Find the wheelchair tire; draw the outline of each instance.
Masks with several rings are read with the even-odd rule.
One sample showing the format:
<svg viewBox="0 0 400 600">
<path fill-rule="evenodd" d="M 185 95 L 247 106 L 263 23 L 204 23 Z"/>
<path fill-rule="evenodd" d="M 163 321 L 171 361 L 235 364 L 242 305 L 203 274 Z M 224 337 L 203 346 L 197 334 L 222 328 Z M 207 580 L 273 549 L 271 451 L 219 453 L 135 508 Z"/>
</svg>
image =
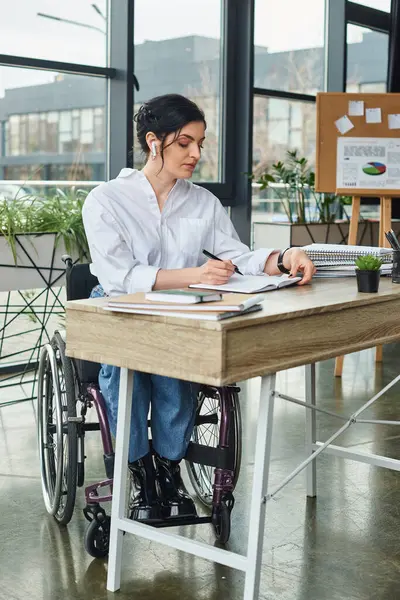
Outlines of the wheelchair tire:
<svg viewBox="0 0 400 600">
<path fill-rule="evenodd" d="M 105 516 L 105 521 L 100 521 L 95 518 L 92 520 L 86 530 L 84 540 L 85 548 L 89 555 L 95 558 L 104 558 L 108 555 L 109 549 L 110 518 L 111 516 Z"/>
<path fill-rule="evenodd" d="M 62 472 L 63 454 L 62 415 L 59 386 L 54 384 L 58 377 L 55 354 L 51 344 L 46 344 L 41 350 L 39 362 L 38 377 L 37 412 L 39 458 L 40 462 L 42 490 L 45 506 L 48 513 L 54 516 L 58 510 L 61 494 Z"/>
<path fill-rule="evenodd" d="M 51 342 L 55 353 L 59 377 L 60 400 L 62 405 L 63 425 L 63 476 L 61 482 L 61 494 L 58 509 L 54 515 L 55 518 L 60 524 L 65 525 L 71 520 L 75 504 L 76 495 L 77 477 L 78 440 L 76 423 L 69 420 L 71 418 L 76 418 L 77 382 L 74 367 L 70 358 L 65 355 L 65 342 L 60 333 L 56 331 Z"/>
<path fill-rule="evenodd" d="M 207 388 L 205 387 L 199 392 L 196 417 L 199 415 L 216 415 L 216 420 L 215 424 L 195 425 L 191 440 L 196 443 L 214 447 L 218 447 L 221 421 L 220 416 L 220 402 L 217 394 L 213 393 L 207 393 Z M 187 470 L 192 485 L 199 500 L 209 509 L 212 505 L 213 497 L 214 467 L 199 464 L 186 461 Z M 238 393 L 235 388 L 230 388 L 230 395 L 233 427 L 230 428 L 229 441 L 229 447 L 233 454 L 234 473 L 233 480 L 233 490 L 236 485 L 239 475 L 241 462 L 242 448 L 241 417 Z"/>
</svg>

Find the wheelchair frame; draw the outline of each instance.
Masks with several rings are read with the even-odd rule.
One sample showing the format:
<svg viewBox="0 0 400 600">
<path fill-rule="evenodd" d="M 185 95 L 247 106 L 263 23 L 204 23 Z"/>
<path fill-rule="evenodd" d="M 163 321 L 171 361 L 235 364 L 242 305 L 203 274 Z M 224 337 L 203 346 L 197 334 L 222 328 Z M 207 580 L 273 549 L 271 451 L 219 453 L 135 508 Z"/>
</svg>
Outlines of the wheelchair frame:
<svg viewBox="0 0 400 600">
<path fill-rule="evenodd" d="M 85 535 L 85 548 L 93 557 L 105 557 L 108 553 L 110 518 L 101 504 L 112 500 L 114 453 L 104 399 L 98 385 L 92 381 L 83 382 L 78 375 L 79 369 L 83 374 L 87 361 L 76 361 L 67 357 L 65 353 L 65 336 L 56 331 L 51 341 L 42 348 L 39 365 L 38 382 L 38 433 L 42 488 L 46 510 L 61 524 L 66 525 L 72 517 L 75 502 L 76 488 L 84 485 L 84 440 L 86 432 L 100 430 L 102 442 L 104 462 L 107 479 L 88 485 L 85 489 L 86 506 L 83 511 L 89 525 Z M 152 525 L 158 527 L 171 527 L 191 524 L 212 523 L 217 539 L 222 543 L 226 543 L 230 535 L 230 515 L 234 505 L 233 493 L 239 474 L 241 458 L 241 420 L 238 394 L 240 390 L 237 386 L 216 387 L 200 386 L 194 431 L 185 459 L 189 477 L 198 498 L 212 513 L 208 516 L 199 516 L 191 518 L 174 518 Z M 67 299 L 72 300 L 69 284 L 75 267 L 70 256 L 64 256 L 67 284 Z M 215 446 L 202 443 L 205 433 L 209 433 L 212 427 L 219 432 L 213 436 L 217 442 Z M 86 422 L 87 412 L 94 404 L 99 422 L 95 423 Z M 110 488 L 105 495 L 100 493 L 104 488 Z M 90 281 L 95 285 L 95 278 L 90 274 Z M 81 268 L 89 265 L 76 265 Z M 76 414 L 80 403 L 80 412 Z"/>
</svg>

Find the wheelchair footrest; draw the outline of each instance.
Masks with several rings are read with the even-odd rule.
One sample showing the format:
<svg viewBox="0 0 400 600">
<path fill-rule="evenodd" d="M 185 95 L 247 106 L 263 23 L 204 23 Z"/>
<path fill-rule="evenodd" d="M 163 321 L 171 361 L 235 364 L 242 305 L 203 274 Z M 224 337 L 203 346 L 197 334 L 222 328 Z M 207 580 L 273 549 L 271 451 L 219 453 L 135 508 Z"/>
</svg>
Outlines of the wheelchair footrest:
<svg viewBox="0 0 400 600">
<path fill-rule="evenodd" d="M 197 517 L 177 518 L 173 518 L 153 523 L 150 523 L 152 527 L 160 528 L 171 527 L 176 527 L 186 525 L 192 525 L 203 524 L 212 522 L 211 516 L 209 517 Z"/>
</svg>

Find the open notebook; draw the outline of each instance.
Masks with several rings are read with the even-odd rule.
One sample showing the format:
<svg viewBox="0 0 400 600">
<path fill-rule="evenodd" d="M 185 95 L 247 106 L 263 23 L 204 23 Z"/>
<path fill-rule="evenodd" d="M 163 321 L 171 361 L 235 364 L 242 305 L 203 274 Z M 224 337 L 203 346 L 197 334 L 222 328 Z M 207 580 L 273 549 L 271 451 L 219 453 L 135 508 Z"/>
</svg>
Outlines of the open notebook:
<svg viewBox="0 0 400 600">
<path fill-rule="evenodd" d="M 233 274 L 227 283 L 222 285 L 215 285 L 199 283 L 200 284 L 191 284 L 189 287 L 193 288 L 218 290 L 222 292 L 235 292 L 249 294 L 270 291 L 292 285 L 300 281 L 302 277 L 289 277 L 288 275 L 272 276 L 267 275 L 251 276 L 244 276 Z"/>
</svg>

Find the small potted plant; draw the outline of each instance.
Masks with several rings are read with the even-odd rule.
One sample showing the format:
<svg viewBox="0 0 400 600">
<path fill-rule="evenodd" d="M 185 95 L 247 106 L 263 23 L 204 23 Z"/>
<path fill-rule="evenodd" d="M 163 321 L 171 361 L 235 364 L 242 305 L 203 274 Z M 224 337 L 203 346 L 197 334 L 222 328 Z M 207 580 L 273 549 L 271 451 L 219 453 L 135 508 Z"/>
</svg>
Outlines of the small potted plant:
<svg viewBox="0 0 400 600">
<path fill-rule="evenodd" d="M 372 255 L 364 255 L 366 256 L 361 256 L 355 261 L 357 282 L 359 292 L 373 293 L 378 291 L 380 278 L 380 269 L 382 264 L 382 260 Z"/>
</svg>

